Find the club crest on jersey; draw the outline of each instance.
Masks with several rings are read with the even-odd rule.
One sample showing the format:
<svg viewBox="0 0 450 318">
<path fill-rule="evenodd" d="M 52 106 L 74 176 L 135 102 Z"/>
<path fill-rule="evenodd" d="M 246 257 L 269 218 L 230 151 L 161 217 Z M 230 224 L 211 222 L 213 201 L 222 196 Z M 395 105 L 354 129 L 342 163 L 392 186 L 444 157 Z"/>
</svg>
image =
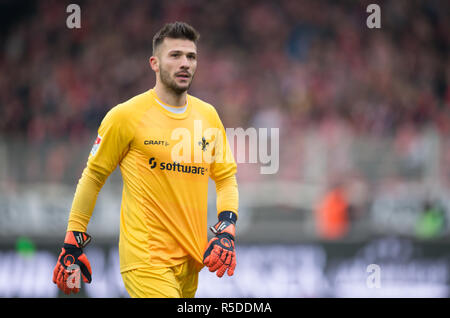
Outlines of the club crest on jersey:
<svg viewBox="0 0 450 318">
<path fill-rule="evenodd" d="M 91 150 L 91 155 L 95 155 L 97 151 L 100 146 L 101 140 L 102 142 L 102 137 L 99 135 L 98 135 Z"/>
<path fill-rule="evenodd" d="M 202 140 L 198 142 L 198 143 L 200 147 L 201 145 L 202 151 L 206 151 L 207 149 L 208 144 L 209 146 L 209 142 L 206 141 L 205 137 L 202 137 Z"/>
</svg>

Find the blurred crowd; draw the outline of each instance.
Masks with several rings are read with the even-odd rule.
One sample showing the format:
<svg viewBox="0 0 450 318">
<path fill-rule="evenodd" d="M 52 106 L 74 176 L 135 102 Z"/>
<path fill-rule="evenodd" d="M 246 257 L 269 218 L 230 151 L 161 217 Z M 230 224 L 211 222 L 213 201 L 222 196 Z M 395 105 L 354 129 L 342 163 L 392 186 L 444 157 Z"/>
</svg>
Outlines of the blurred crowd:
<svg viewBox="0 0 450 318">
<path fill-rule="evenodd" d="M 381 9 L 381 29 L 369 29 L 366 25 L 368 1 L 312 1 L 308 0 L 252 1 L 225 0 L 213 1 L 189 0 L 163 1 L 77 1 L 81 9 L 81 29 L 67 29 L 67 1 L 44 0 L 27 3 L 31 8 L 16 19 L 2 27 L 0 58 L 0 137 L 6 139 L 19 137 L 33 149 L 43 149 L 50 141 L 65 140 L 57 147 L 49 147 L 46 162 L 55 179 L 62 178 L 71 159 L 70 148 L 77 142 L 93 141 L 100 121 L 111 107 L 154 86 L 154 75 L 148 65 L 153 35 L 166 22 L 181 20 L 191 24 L 201 32 L 199 47 L 199 67 L 190 93 L 216 106 L 226 127 L 279 127 L 281 139 L 280 150 L 282 163 L 279 175 L 289 178 L 302 177 L 300 169 L 291 169 L 303 159 L 296 151 L 306 131 L 314 129 L 339 149 L 342 135 L 392 138 L 397 151 L 410 152 L 415 139 L 425 129 L 431 129 L 447 141 L 450 134 L 450 64 L 449 57 L 450 33 L 450 3 L 446 1 L 377 1 Z M 38 171 L 46 168 L 35 166 L 29 172 Z M 442 157 L 450 163 L 450 151 Z M 82 159 L 76 172 L 86 163 Z"/>
</svg>

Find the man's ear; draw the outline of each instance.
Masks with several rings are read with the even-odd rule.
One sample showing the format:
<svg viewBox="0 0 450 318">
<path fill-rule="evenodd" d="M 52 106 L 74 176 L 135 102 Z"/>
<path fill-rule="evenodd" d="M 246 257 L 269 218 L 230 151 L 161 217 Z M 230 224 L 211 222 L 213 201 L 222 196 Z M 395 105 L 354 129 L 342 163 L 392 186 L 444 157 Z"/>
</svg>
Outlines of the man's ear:
<svg viewBox="0 0 450 318">
<path fill-rule="evenodd" d="M 155 72 L 159 72 L 159 61 L 158 57 L 154 56 L 151 56 L 149 59 L 149 64 L 153 71 Z"/>
</svg>

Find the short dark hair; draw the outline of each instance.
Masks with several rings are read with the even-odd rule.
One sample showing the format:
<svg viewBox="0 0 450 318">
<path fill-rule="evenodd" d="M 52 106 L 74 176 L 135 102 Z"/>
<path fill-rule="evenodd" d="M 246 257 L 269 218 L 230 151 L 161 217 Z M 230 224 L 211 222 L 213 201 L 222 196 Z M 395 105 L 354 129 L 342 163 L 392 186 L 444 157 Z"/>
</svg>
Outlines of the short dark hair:
<svg viewBox="0 0 450 318">
<path fill-rule="evenodd" d="M 186 39 L 194 42 L 195 44 L 199 40 L 200 34 L 196 31 L 194 27 L 184 22 L 175 21 L 175 22 L 166 24 L 157 32 L 153 38 L 153 54 L 155 54 L 157 47 L 163 42 L 165 38 L 180 39 Z"/>
</svg>

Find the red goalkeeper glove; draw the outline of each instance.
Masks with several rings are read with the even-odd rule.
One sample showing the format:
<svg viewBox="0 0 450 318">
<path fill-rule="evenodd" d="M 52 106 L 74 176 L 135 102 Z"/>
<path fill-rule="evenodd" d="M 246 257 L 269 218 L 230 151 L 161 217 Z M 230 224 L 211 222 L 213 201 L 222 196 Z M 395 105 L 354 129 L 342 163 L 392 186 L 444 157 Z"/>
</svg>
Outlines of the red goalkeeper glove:
<svg viewBox="0 0 450 318">
<path fill-rule="evenodd" d="M 80 270 L 84 283 L 90 283 L 92 278 L 91 277 L 92 273 L 90 264 L 82 249 L 91 241 L 91 237 L 87 233 L 72 231 L 67 231 L 63 247 L 53 272 L 53 283 L 57 284 L 58 288 L 68 295 L 72 292 L 77 293 L 79 292 L 80 284 Z"/>
<path fill-rule="evenodd" d="M 236 265 L 235 244 L 234 246 L 235 234 L 235 224 L 228 220 L 221 220 L 209 229 L 216 235 L 216 236 L 210 240 L 206 248 L 203 258 L 203 263 L 208 267 L 210 272 L 216 272 L 217 277 L 222 277 L 227 270 L 229 276 L 233 276 Z"/>
</svg>

